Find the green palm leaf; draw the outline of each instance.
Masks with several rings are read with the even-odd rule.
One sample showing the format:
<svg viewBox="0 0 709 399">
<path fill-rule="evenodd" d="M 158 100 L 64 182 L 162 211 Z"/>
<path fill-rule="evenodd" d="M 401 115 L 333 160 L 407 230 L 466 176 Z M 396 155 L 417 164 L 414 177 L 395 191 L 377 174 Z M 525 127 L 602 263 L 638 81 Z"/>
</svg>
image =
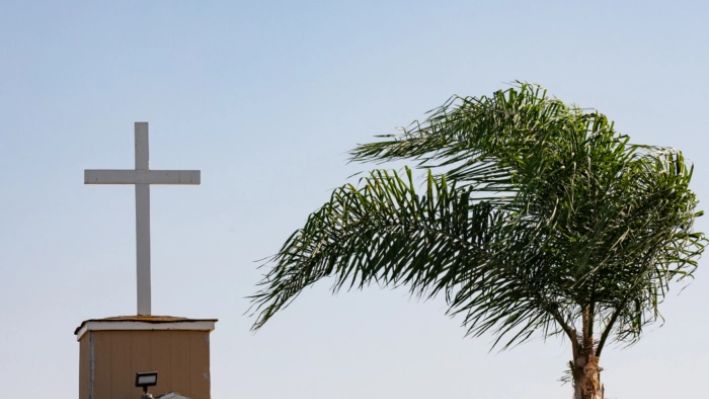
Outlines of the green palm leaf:
<svg viewBox="0 0 709 399">
<path fill-rule="evenodd" d="M 278 310 L 285 306 L 305 287 L 324 277 L 332 275 L 336 277 L 335 289 L 354 286 L 361 287 L 373 282 L 390 286 L 409 285 L 412 292 L 431 295 L 451 287 L 457 276 L 470 260 L 484 259 L 487 243 L 491 240 L 489 225 L 494 224 L 495 215 L 487 203 L 475 203 L 470 200 L 471 190 L 448 186 L 445 179 L 436 180 L 429 174 L 425 195 L 420 195 L 415 190 L 411 170 L 407 168 L 405 179 L 395 172 L 375 171 L 362 180 L 362 187 L 345 185 L 334 192 L 329 202 L 309 217 L 304 227 L 293 234 L 272 260 L 276 265 L 266 276 L 262 284 L 262 290 L 253 297 L 260 313 L 255 328 L 260 327 Z"/>
</svg>

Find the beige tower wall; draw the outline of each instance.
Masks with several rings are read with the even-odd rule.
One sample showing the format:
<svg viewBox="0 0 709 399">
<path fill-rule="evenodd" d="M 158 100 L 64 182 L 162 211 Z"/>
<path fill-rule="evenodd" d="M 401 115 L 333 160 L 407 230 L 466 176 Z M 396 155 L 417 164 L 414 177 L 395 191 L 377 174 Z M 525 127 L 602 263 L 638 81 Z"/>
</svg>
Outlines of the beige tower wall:
<svg viewBox="0 0 709 399">
<path fill-rule="evenodd" d="M 209 336 L 211 329 L 189 329 L 193 324 L 183 322 L 171 323 L 148 324 L 141 322 L 132 322 L 90 324 L 79 333 L 80 353 L 79 399 L 139 399 L 142 393 L 141 389 L 134 386 L 136 372 L 151 371 L 158 371 L 158 384 L 149 389 L 155 396 L 171 392 L 176 392 L 193 399 L 210 399 L 210 369 Z"/>
</svg>

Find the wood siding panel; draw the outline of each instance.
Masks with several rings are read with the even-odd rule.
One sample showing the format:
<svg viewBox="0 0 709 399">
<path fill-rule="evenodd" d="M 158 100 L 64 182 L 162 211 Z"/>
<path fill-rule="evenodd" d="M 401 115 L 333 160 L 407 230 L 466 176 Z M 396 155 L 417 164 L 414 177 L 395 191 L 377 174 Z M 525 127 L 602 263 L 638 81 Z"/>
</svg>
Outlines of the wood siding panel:
<svg viewBox="0 0 709 399">
<path fill-rule="evenodd" d="M 158 385 L 149 389 L 155 396 L 170 392 L 176 392 L 194 399 L 210 399 L 209 348 L 209 332 L 201 331 L 184 331 L 164 330 L 162 331 L 93 331 L 85 335 L 80 342 L 80 399 L 132 399 L 139 398 L 142 391 L 134 386 L 135 373 L 142 371 L 158 371 Z M 89 345 L 89 336 L 93 336 L 95 356 L 94 362 L 95 376 L 93 389 L 94 397 L 89 397 L 90 370 Z"/>
<path fill-rule="evenodd" d="M 89 341 L 88 337 L 86 337 L 80 341 L 79 371 L 79 398 L 88 398 L 89 379 L 88 371 L 89 373 Z"/>
</svg>

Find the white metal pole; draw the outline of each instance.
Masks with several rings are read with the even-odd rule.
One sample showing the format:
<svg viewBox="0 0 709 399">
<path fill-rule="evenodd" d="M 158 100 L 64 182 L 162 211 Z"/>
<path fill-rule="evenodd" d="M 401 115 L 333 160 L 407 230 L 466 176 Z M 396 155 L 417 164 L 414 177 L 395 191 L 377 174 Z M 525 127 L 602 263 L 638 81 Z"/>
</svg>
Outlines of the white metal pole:
<svg viewBox="0 0 709 399">
<path fill-rule="evenodd" d="M 150 184 L 141 183 L 135 185 L 136 211 L 136 245 L 137 267 L 137 311 L 138 315 L 151 315 L 151 279 L 150 260 L 151 256 L 150 251 Z M 135 170 L 149 170 L 149 151 L 148 122 L 135 122 Z"/>
</svg>

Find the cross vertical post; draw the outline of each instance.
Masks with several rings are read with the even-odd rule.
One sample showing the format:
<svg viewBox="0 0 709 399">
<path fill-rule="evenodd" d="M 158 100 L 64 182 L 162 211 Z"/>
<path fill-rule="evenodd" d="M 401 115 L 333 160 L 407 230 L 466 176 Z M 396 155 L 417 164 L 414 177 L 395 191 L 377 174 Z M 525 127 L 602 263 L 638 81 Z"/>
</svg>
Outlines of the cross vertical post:
<svg viewBox="0 0 709 399">
<path fill-rule="evenodd" d="M 137 315 L 151 315 L 151 264 L 150 241 L 150 187 L 148 183 L 135 183 L 136 217 L 136 255 L 137 267 L 136 271 L 137 285 Z M 149 171 L 149 128 L 147 122 L 136 122 L 134 126 L 135 136 L 135 171 Z"/>
</svg>

